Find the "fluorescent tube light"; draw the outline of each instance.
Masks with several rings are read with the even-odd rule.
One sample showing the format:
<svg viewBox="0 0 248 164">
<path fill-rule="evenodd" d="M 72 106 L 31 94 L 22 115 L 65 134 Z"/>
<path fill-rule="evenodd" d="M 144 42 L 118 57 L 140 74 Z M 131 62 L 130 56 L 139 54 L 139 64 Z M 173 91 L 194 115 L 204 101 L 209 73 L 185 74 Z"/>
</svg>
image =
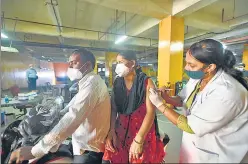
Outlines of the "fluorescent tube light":
<svg viewBox="0 0 248 164">
<path fill-rule="evenodd" d="M 19 51 L 15 48 L 11 47 L 7 47 L 1 46 L 1 51 L 6 52 L 11 52 L 18 53 Z"/>
<path fill-rule="evenodd" d="M 124 35 L 122 36 L 114 42 L 116 43 L 114 44 L 120 44 L 118 43 L 122 42 L 128 38 L 126 37 L 128 36 Z"/>
<path fill-rule="evenodd" d="M 8 37 L 8 36 L 2 33 L 1 34 L 1 38 L 7 39 Z"/>
</svg>

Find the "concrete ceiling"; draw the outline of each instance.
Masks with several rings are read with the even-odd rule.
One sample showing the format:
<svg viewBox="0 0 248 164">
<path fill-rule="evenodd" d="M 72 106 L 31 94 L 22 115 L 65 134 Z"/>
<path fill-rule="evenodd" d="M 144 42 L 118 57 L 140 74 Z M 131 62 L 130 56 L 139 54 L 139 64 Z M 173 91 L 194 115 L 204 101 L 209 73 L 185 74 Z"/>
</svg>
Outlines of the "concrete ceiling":
<svg viewBox="0 0 248 164">
<path fill-rule="evenodd" d="M 12 41 L 12 45 L 18 47 L 22 53 L 30 54 L 37 58 L 56 61 L 67 61 L 66 56 L 74 49 L 81 47 L 86 47 L 93 51 L 99 60 L 104 60 L 104 51 L 119 51 L 128 49 L 137 52 L 139 58 L 150 55 L 148 58 L 156 59 L 156 50 L 158 43 L 158 25 L 159 21 L 169 15 L 184 17 L 185 23 L 185 44 L 189 44 L 200 39 L 208 37 L 213 37 L 221 33 L 225 33 L 235 30 L 248 22 L 248 0 L 2 0 L 2 18 L 3 22 L 2 27 L 4 32 L 9 36 Z M 115 40 L 124 34 L 129 36 L 126 41 L 118 45 L 114 44 Z M 248 35 L 244 33 L 237 36 L 230 36 L 218 39 L 222 41 L 241 38 Z M 236 51 L 240 59 L 242 54 L 242 46 L 236 46 L 233 44 L 232 49 Z M 247 41 L 247 39 L 243 39 L 238 43 Z M 247 28 L 245 25 L 242 29 Z"/>
</svg>

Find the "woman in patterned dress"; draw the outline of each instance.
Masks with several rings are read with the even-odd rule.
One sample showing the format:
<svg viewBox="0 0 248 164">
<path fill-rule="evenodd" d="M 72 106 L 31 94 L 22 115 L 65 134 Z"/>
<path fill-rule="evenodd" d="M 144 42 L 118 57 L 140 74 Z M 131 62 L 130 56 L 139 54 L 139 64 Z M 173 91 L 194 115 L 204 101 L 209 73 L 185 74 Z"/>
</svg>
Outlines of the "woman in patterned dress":
<svg viewBox="0 0 248 164">
<path fill-rule="evenodd" d="M 142 72 L 136 72 L 136 55 L 130 52 L 125 52 L 117 55 L 117 63 L 116 72 L 118 76 L 115 81 L 113 86 L 113 90 L 111 98 L 112 103 L 111 126 L 106 142 L 105 151 L 103 158 L 103 161 L 113 163 L 158 163 L 162 162 L 165 155 L 163 142 L 159 138 L 158 130 L 155 113 L 155 107 L 151 103 L 148 96 L 149 88 L 155 88 L 153 82 Z"/>
</svg>

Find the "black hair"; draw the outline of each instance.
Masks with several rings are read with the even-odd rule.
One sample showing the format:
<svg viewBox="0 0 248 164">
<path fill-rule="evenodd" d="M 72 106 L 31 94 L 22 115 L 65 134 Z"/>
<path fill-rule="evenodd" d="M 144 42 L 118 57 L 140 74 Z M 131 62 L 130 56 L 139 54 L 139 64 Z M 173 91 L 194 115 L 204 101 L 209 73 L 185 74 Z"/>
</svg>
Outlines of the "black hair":
<svg viewBox="0 0 248 164">
<path fill-rule="evenodd" d="M 248 90 L 248 85 L 246 81 L 243 77 L 243 73 L 242 72 L 235 69 L 234 66 L 236 63 L 236 61 L 235 57 L 231 51 L 225 49 L 221 43 L 215 40 L 211 39 L 206 39 L 195 43 L 190 47 L 189 52 L 194 58 L 203 63 L 208 65 L 210 64 L 214 64 L 217 66 L 217 70 L 219 69 L 223 69 L 226 73 L 230 75 L 238 81 Z"/>
<path fill-rule="evenodd" d="M 130 51 L 126 50 L 128 51 L 123 51 L 118 54 L 119 55 L 126 59 L 127 60 L 131 61 L 134 60 L 135 62 L 135 68 L 136 74 L 138 74 L 143 73 L 141 67 L 139 69 L 138 66 L 136 54 L 132 51 Z"/>
<path fill-rule="evenodd" d="M 132 60 L 137 61 L 137 59 L 136 54 L 132 51 L 123 51 L 118 54 L 119 55 L 123 57 L 127 60 L 131 61 Z"/>
<path fill-rule="evenodd" d="M 81 61 L 84 63 L 88 62 L 89 61 L 90 61 L 92 65 L 92 69 L 96 68 L 95 67 L 96 60 L 95 57 L 92 52 L 91 52 L 86 49 L 80 49 L 73 51 L 72 55 L 73 54 L 79 54 L 80 56 Z"/>
</svg>

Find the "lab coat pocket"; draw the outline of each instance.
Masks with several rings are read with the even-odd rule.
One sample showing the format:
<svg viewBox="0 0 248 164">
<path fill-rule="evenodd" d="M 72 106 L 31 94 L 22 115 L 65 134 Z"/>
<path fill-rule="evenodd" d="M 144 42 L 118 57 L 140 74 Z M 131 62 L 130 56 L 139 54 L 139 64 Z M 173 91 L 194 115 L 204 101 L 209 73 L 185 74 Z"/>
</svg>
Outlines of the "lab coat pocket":
<svg viewBox="0 0 248 164">
<path fill-rule="evenodd" d="M 193 142 L 194 146 L 195 146 L 198 159 L 200 163 L 218 163 L 219 159 L 219 154 L 214 152 L 212 151 L 214 150 L 208 150 L 201 148 L 198 146 Z"/>
</svg>

